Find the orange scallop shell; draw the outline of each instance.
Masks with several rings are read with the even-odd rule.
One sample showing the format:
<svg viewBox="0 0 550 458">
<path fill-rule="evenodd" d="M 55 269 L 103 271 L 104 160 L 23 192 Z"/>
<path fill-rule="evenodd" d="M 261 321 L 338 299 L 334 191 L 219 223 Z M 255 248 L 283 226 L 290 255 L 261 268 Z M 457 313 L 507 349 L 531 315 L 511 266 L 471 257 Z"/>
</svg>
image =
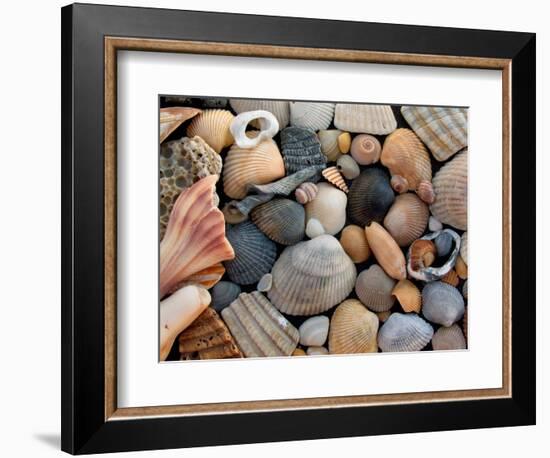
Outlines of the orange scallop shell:
<svg viewBox="0 0 550 458">
<path fill-rule="evenodd" d="M 204 140 L 219 154 L 224 148 L 233 144 L 234 140 L 229 128 L 235 116 L 230 111 L 221 109 L 208 109 L 196 116 L 187 128 L 187 137 L 193 137 L 197 135 Z"/>
</svg>

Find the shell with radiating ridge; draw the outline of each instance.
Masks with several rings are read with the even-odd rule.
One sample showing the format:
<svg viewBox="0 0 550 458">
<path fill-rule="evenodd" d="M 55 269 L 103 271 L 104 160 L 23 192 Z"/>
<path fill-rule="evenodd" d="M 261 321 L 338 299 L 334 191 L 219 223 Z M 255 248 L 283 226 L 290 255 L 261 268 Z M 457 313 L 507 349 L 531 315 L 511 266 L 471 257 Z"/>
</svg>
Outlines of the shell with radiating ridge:
<svg viewBox="0 0 550 458">
<path fill-rule="evenodd" d="M 306 223 L 313 218 L 318 220 L 322 225 L 327 234 L 334 235 L 338 233 L 344 227 L 346 220 L 346 207 L 348 199 L 345 193 L 328 183 L 323 182 L 317 184 L 318 192 L 316 197 L 305 205 L 306 215 Z"/>
<path fill-rule="evenodd" d="M 381 153 L 382 147 L 379 141 L 374 136 L 367 134 L 358 134 L 353 140 L 351 144 L 350 155 L 356 160 L 358 164 L 365 165 L 373 164 L 379 161 Z"/>
<path fill-rule="evenodd" d="M 350 132 L 359 133 L 364 133 L 378 135 L 385 135 L 394 131 L 398 125 L 390 105 L 378 105 L 352 104 L 344 103 L 336 105 L 335 109 L 334 124 L 336 128 Z"/>
<path fill-rule="evenodd" d="M 232 145 L 234 140 L 230 130 L 230 126 L 235 116 L 230 111 L 221 109 L 208 109 L 195 116 L 187 128 L 187 137 L 198 136 L 202 138 L 219 154 L 223 148 Z"/>
<path fill-rule="evenodd" d="M 174 289 L 178 289 L 186 285 L 191 284 L 197 284 L 202 286 L 207 289 L 211 288 L 219 282 L 225 273 L 225 269 L 222 263 L 219 262 L 200 271 L 193 274 L 187 278 L 181 283 L 177 285 Z"/>
<path fill-rule="evenodd" d="M 422 312 L 425 318 L 432 322 L 448 327 L 462 318 L 464 311 L 464 300 L 458 289 L 446 283 L 439 281 L 435 281 L 427 284 L 422 291 L 422 302 L 423 300 Z"/>
<path fill-rule="evenodd" d="M 468 142 L 467 112 L 467 108 L 432 107 L 402 106 L 401 112 L 408 123 L 415 132 L 427 146 L 437 160 L 444 161 L 467 146 Z"/>
<path fill-rule="evenodd" d="M 460 255 L 462 259 L 467 266 L 468 262 L 468 232 L 464 232 L 462 235 L 461 240 Z"/>
<path fill-rule="evenodd" d="M 272 240 L 284 245 L 292 245 L 302 240 L 305 234 L 305 211 L 303 206 L 292 200 L 284 198 L 278 198 L 272 200 L 253 209 L 250 215 L 252 220 L 260 230 Z"/>
<path fill-rule="evenodd" d="M 467 150 L 457 154 L 438 171 L 435 175 L 432 183 L 435 194 L 435 201 L 430 207 L 431 213 L 440 221 L 461 230 L 467 230 L 468 177 L 468 157 Z"/>
<path fill-rule="evenodd" d="M 221 312 L 223 319 L 230 330 L 239 347 L 246 357 L 290 356 L 296 348 L 299 340 L 299 332 L 273 305 L 262 293 L 255 291 L 251 293 L 241 293 L 238 298 Z"/>
<path fill-rule="evenodd" d="M 279 124 L 279 128 L 282 129 L 289 124 L 290 116 L 289 102 L 287 101 L 264 100 L 244 99 L 231 99 L 230 104 L 237 114 L 244 112 L 251 111 L 263 110 L 271 112 L 275 117 Z"/>
<path fill-rule="evenodd" d="M 407 352 L 420 351 L 429 343 L 432 338 L 434 331 L 431 325 L 423 319 L 414 313 L 410 313 L 404 314 L 396 312 L 391 315 L 381 327 L 378 334 L 378 344 L 380 349 L 384 352 Z"/>
<path fill-rule="evenodd" d="M 272 269 L 273 281 L 272 287 L 267 296 L 281 312 L 293 315 L 301 315 L 310 316 L 324 312 L 345 299 L 353 289 L 356 277 L 356 269 L 354 264 L 334 237 L 326 234 L 307 241 L 285 248 Z"/>
<path fill-rule="evenodd" d="M 201 110 L 196 108 L 188 107 L 169 107 L 160 109 L 160 144 L 175 130 L 184 122 L 199 114 Z"/>
<path fill-rule="evenodd" d="M 460 281 L 460 279 L 458 275 L 454 269 L 451 269 L 446 275 L 441 278 L 441 282 L 442 281 L 454 287 L 457 287 Z"/>
<path fill-rule="evenodd" d="M 337 160 L 342 154 L 339 143 L 339 139 L 343 132 L 337 129 L 330 129 L 328 130 L 320 130 L 317 134 L 321 145 L 321 149 L 323 153 L 326 157 L 328 162 L 333 162 Z"/>
<path fill-rule="evenodd" d="M 321 150 L 321 145 L 316 134 L 308 129 L 296 127 L 287 127 L 281 131 L 280 138 L 281 147 L 285 168 L 288 175 L 292 174 L 298 171 L 311 166 L 316 166 L 321 170 L 325 168 L 327 159 Z M 319 173 L 317 179 L 321 176 Z"/>
<path fill-rule="evenodd" d="M 282 157 L 275 141 L 271 140 L 267 140 L 262 142 L 254 148 L 250 149 L 243 149 L 234 144 L 230 149 L 225 160 L 223 171 L 223 182 L 225 194 L 231 198 L 236 199 L 240 199 L 245 198 L 249 185 L 258 185 L 270 183 L 285 176 L 285 169 Z"/>
<path fill-rule="evenodd" d="M 323 177 L 329 182 L 341 190 L 347 193 L 349 189 L 340 171 L 336 166 L 325 168 L 322 172 Z"/>
<path fill-rule="evenodd" d="M 360 301 L 370 310 L 376 312 L 389 311 L 396 300 L 392 294 L 396 281 L 388 276 L 379 265 L 374 264 L 367 269 L 361 272 L 357 277 L 355 285 L 355 291 Z"/>
<path fill-rule="evenodd" d="M 348 299 L 340 304 L 335 310 L 331 318 L 328 345 L 330 354 L 343 354 L 372 353 L 378 351 L 377 338 L 379 323 L 377 315 L 365 308 L 361 302 L 355 299 Z"/>
<path fill-rule="evenodd" d="M 337 162 L 337 166 L 340 171 L 345 178 L 349 180 L 353 180 L 359 176 L 361 171 L 357 163 L 350 155 L 345 155 L 338 158 Z"/>
<path fill-rule="evenodd" d="M 397 299 L 402 308 L 406 312 L 413 312 L 420 313 L 422 301 L 422 297 L 420 292 L 416 285 L 407 279 L 401 279 L 395 286 L 392 291 L 392 295 Z"/>
<path fill-rule="evenodd" d="M 433 350 L 462 350 L 467 348 L 466 341 L 463 332 L 457 324 L 453 324 L 452 326 L 448 327 L 441 326 L 434 334 L 432 340 L 432 344 Z"/>
<path fill-rule="evenodd" d="M 214 205 L 213 198 L 216 182 L 219 176 L 211 175 L 202 179 L 180 194 L 174 205 L 168 224 L 165 235 L 160 245 L 160 297 L 162 298 L 188 277 L 221 261 L 233 259 L 234 253 L 232 246 L 225 237 L 225 224 L 222 212 Z"/>
<path fill-rule="evenodd" d="M 376 168 L 367 168 L 352 182 L 348 196 L 348 200 L 347 213 L 353 223 L 364 227 L 374 221 L 381 222 L 384 218 L 388 210 L 394 202 L 395 196 L 391 188 L 387 174 L 382 169 Z"/>
<path fill-rule="evenodd" d="M 326 341 L 329 330 L 329 318 L 323 315 L 319 315 L 310 318 L 303 322 L 299 328 L 300 338 L 300 344 L 306 346 L 322 346 Z"/>
<path fill-rule="evenodd" d="M 296 201 L 303 205 L 304 205 L 313 200 L 317 196 L 318 190 L 316 183 L 306 182 L 301 184 L 296 188 L 295 193 Z"/>
<path fill-rule="evenodd" d="M 379 264 L 389 276 L 396 280 L 400 280 L 406 278 L 406 265 L 403 253 L 391 235 L 378 223 L 372 222 L 365 230 L 367 241 L 371 250 Z"/>
<path fill-rule="evenodd" d="M 305 128 L 315 131 L 323 130 L 328 128 L 332 122 L 335 105 L 334 103 L 304 102 L 290 102 L 290 124 L 293 126 Z"/>
<path fill-rule="evenodd" d="M 265 235 L 251 221 L 246 221 L 237 225 L 231 225 L 227 226 L 226 234 L 227 238 L 233 247 L 235 252 L 235 259 L 224 262 L 228 276 L 230 280 L 240 285 L 247 285 L 256 283 L 264 274 L 269 273 L 275 261 L 277 254 L 276 244 Z"/>
<path fill-rule="evenodd" d="M 370 251 L 364 229 L 356 225 L 348 225 L 342 230 L 340 238 L 340 243 L 345 251 L 354 263 L 361 263 L 366 261 L 370 255 Z"/>
<path fill-rule="evenodd" d="M 211 306 L 216 310 L 220 311 L 227 306 L 236 299 L 241 292 L 240 286 L 235 283 L 228 281 L 221 281 L 214 286 L 211 292 L 212 300 Z"/>
<path fill-rule="evenodd" d="M 429 211 L 428 207 L 417 195 L 410 193 L 406 193 L 397 196 L 393 204 L 390 208 L 384 219 L 384 226 L 396 241 L 400 247 L 404 247 L 408 246 L 425 232 L 427 226 L 429 215 Z"/>
</svg>

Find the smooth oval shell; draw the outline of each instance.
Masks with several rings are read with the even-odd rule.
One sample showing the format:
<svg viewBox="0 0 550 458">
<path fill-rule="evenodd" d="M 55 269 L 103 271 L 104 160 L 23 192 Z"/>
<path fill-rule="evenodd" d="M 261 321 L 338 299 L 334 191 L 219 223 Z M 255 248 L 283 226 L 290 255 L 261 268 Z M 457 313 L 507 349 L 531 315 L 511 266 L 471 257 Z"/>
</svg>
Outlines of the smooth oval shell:
<svg viewBox="0 0 550 458">
<path fill-rule="evenodd" d="M 349 180 L 352 180 L 356 178 L 360 175 L 360 169 L 356 161 L 349 155 L 339 157 L 337 161 L 337 166 L 340 171 L 345 178 Z"/>
<path fill-rule="evenodd" d="M 351 136 L 349 132 L 343 132 L 339 135 L 338 140 L 338 145 L 340 150 L 342 154 L 347 154 L 349 151 L 351 147 Z"/>
<path fill-rule="evenodd" d="M 405 314 L 397 313 L 392 313 L 380 329 L 378 335 L 378 344 L 380 349 L 384 352 L 409 352 L 422 350 L 431 340 L 434 332 L 432 326 L 416 314 L 412 313 Z"/>
<path fill-rule="evenodd" d="M 340 149 L 339 140 L 340 136 L 343 132 L 337 129 L 331 129 L 329 130 L 320 130 L 317 134 L 321 145 L 321 149 L 323 153 L 326 157 L 328 162 L 333 162 L 337 160 L 342 154 L 341 147 Z"/>
<path fill-rule="evenodd" d="M 291 355 L 292 356 L 298 356 L 298 357 L 302 356 L 306 356 L 307 355 L 306 351 L 300 348 L 296 348 Z"/>
<path fill-rule="evenodd" d="M 160 109 L 160 144 L 175 130 L 184 122 L 192 118 L 200 113 L 200 109 L 189 107 L 169 107 Z"/>
<path fill-rule="evenodd" d="M 441 326 L 434 334 L 432 340 L 432 344 L 433 350 L 462 350 L 467 348 L 466 341 L 463 332 L 457 324 L 453 324 L 452 326 L 448 327 Z"/>
<path fill-rule="evenodd" d="M 461 240 L 460 254 L 462 259 L 465 263 L 467 266 L 468 262 L 468 232 L 464 232 L 462 235 Z"/>
<path fill-rule="evenodd" d="M 335 310 L 331 319 L 328 344 L 330 354 L 337 354 L 372 353 L 378 351 L 377 340 L 379 321 L 376 314 L 366 309 L 358 300 L 352 299 L 348 299 L 340 304 Z"/>
<path fill-rule="evenodd" d="M 284 245 L 292 245 L 302 240 L 305 234 L 305 211 L 302 205 L 289 199 L 282 198 L 278 198 L 272 200 L 253 209 L 250 215 L 251 219 L 258 228 L 272 240 Z"/>
<path fill-rule="evenodd" d="M 354 138 L 351 144 L 350 155 L 356 160 L 358 164 L 365 165 L 373 164 L 379 161 L 382 148 L 380 142 L 374 136 L 366 134 L 360 134 Z"/>
<path fill-rule="evenodd" d="M 273 284 L 268 294 L 272 302 L 281 312 L 293 315 L 311 316 L 324 312 L 345 299 L 353 289 L 356 277 L 356 269 L 354 263 L 346 254 L 338 241 L 330 235 L 321 235 L 309 241 L 301 242 L 284 250 L 272 268 Z"/>
<path fill-rule="evenodd" d="M 264 110 L 259 110 L 240 113 L 232 120 L 230 127 L 230 131 L 237 146 L 243 149 L 250 149 L 255 147 L 263 141 L 272 139 L 276 135 L 279 130 L 279 125 L 277 120 L 273 114 Z M 256 121 L 259 125 L 260 131 L 253 136 L 247 135 L 246 128 L 252 121 Z"/>
<path fill-rule="evenodd" d="M 340 238 L 340 243 L 345 251 L 354 263 L 361 263 L 366 261 L 370 255 L 370 251 L 364 230 L 363 228 L 355 225 L 350 225 L 343 228 Z"/>
<path fill-rule="evenodd" d="M 261 292 L 266 292 L 270 290 L 272 285 L 272 276 L 270 273 L 266 273 L 268 274 L 263 275 L 261 279 L 259 281 L 257 285 L 257 290 Z"/>
<path fill-rule="evenodd" d="M 388 276 L 379 265 L 375 264 L 360 273 L 357 277 L 355 285 L 355 291 L 360 301 L 370 310 L 376 312 L 389 311 L 393 305 L 395 300 L 392 291 L 395 285 L 395 280 Z"/>
<path fill-rule="evenodd" d="M 240 286 L 232 282 L 226 281 L 219 281 L 213 288 L 211 292 L 212 300 L 212 307 L 218 312 L 227 307 L 230 303 L 236 299 L 241 292 Z"/>
<path fill-rule="evenodd" d="M 323 130 L 328 128 L 332 122 L 335 104 L 331 103 L 307 102 L 290 102 L 290 124 L 293 126 L 305 128 L 314 131 Z"/>
<path fill-rule="evenodd" d="M 449 284 L 439 281 L 435 281 L 427 284 L 422 291 L 422 314 L 430 321 L 448 327 L 457 321 L 461 319 L 464 313 L 464 299 L 458 290 Z"/>
<path fill-rule="evenodd" d="M 374 221 L 381 222 L 394 201 L 395 197 L 393 190 L 391 188 L 387 174 L 383 170 L 376 168 L 369 168 L 361 172 L 357 178 L 353 180 L 348 196 L 349 199 L 347 212 L 353 223 L 364 227 Z"/>
<path fill-rule="evenodd" d="M 341 190 L 347 193 L 349 192 L 348 187 L 340 171 L 336 166 L 332 166 L 323 170 L 322 173 L 323 177 L 329 182 Z"/>
<path fill-rule="evenodd" d="M 348 199 L 345 193 L 328 183 L 321 182 L 317 184 L 318 192 L 316 197 L 305 205 L 306 217 L 306 222 L 313 218 L 317 219 L 322 225 L 327 234 L 334 235 L 338 233 L 344 227 L 346 220 L 346 207 Z"/>
<path fill-rule="evenodd" d="M 339 129 L 350 132 L 359 133 L 364 133 L 378 135 L 385 135 L 390 133 L 395 130 L 397 126 L 397 122 L 393 113 L 391 106 L 387 105 L 347 104 L 347 102 L 342 104 L 336 104 L 334 120 L 334 125 Z"/>
<path fill-rule="evenodd" d="M 443 225 L 435 218 L 432 216 L 430 216 L 429 219 L 428 226 L 430 231 L 433 232 L 439 231 L 443 229 Z"/>
<path fill-rule="evenodd" d="M 268 111 L 274 115 L 278 122 L 280 130 L 289 125 L 290 115 L 289 102 L 287 101 L 266 100 L 244 99 L 231 99 L 230 102 L 231 107 L 239 114 L 244 112 L 262 110 Z"/>
<path fill-rule="evenodd" d="M 299 328 L 300 338 L 300 344 L 306 346 L 321 346 L 326 342 L 329 330 L 329 318 L 321 315 L 312 317 L 303 322 Z"/>
<path fill-rule="evenodd" d="M 317 196 L 318 190 L 316 183 L 306 182 L 301 184 L 296 188 L 295 193 L 296 200 L 303 205 L 313 200 Z"/>
<path fill-rule="evenodd" d="M 324 168 L 327 160 L 321 149 L 321 145 L 317 136 L 315 133 L 307 129 L 296 127 L 287 127 L 281 131 L 281 146 L 284 163 L 287 174 L 292 174 L 305 168 L 312 166 L 317 166 L 320 170 Z"/>
<path fill-rule="evenodd" d="M 307 348 L 307 355 L 309 356 L 313 356 L 328 355 L 329 351 L 324 347 L 320 346 L 311 346 Z"/>
<path fill-rule="evenodd" d="M 396 197 L 394 203 L 390 208 L 384 219 L 384 226 L 401 247 L 405 247 L 409 245 L 424 233 L 428 224 L 429 212 L 428 206 L 417 196 L 411 193 L 405 193 Z"/>
<path fill-rule="evenodd" d="M 320 221 L 315 218 L 312 218 L 307 221 L 305 232 L 307 236 L 311 239 L 312 239 L 321 235 L 325 234 L 325 230 L 323 226 Z"/>
<path fill-rule="evenodd" d="M 422 297 L 420 292 L 416 285 L 407 279 L 402 279 L 396 284 L 391 293 L 398 301 L 404 311 L 408 313 L 413 312 L 420 313 L 422 301 Z"/>
<path fill-rule="evenodd" d="M 203 111 L 195 117 L 193 119 L 187 128 L 187 137 L 199 136 L 219 154 L 223 148 L 232 145 L 234 140 L 229 128 L 235 117 L 230 111 L 221 109 L 208 109 Z"/>
<path fill-rule="evenodd" d="M 395 241 L 387 231 L 382 226 L 373 221 L 365 230 L 367 241 L 372 252 L 380 265 L 388 275 L 396 280 L 400 280 L 406 278 L 406 269 L 405 258 L 401 250 Z"/>
</svg>

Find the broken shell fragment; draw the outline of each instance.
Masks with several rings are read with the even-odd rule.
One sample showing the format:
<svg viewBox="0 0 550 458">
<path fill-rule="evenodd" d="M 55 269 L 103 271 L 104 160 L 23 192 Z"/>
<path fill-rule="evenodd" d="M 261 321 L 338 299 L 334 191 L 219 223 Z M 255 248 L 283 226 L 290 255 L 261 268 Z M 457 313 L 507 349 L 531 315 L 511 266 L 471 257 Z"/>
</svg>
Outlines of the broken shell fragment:
<svg viewBox="0 0 550 458">
<path fill-rule="evenodd" d="M 279 123 L 273 114 L 268 111 L 262 110 L 257 110 L 240 113 L 233 119 L 230 125 L 230 131 L 235 140 L 236 145 L 242 149 L 250 149 L 256 147 L 263 141 L 272 139 L 276 135 L 279 130 Z M 252 137 L 246 134 L 246 128 L 253 119 L 259 121 L 260 131 L 257 135 Z"/>
<path fill-rule="evenodd" d="M 398 301 L 404 311 L 408 313 L 413 312 L 420 313 L 422 301 L 422 297 L 420 292 L 416 285 L 407 279 L 402 279 L 396 284 L 391 293 Z"/>
<path fill-rule="evenodd" d="M 187 129 L 187 137 L 199 136 L 219 154 L 224 148 L 233 144 L 233 136 L 230 130 L 230 126 L 235 117 L 230 111 L 221 109 L 206 109 L 193 118 Z"/>
<path fill-rule="evenodd" d="M 269 272 L 260 279 L 257 285 L 257 290 L 261 292 L 266 292 L 270 290 L 272 285 L 272 276 Z"/>
<path fill-rule="evenodd" d="M 248 99 L 231 99 L 230 104 L 236 113 L 240 114 L 244 112 L 259 111 L 266 111 L 272 113 L 278 121 L 279 127 L 281 130 L 289 124 L 290 117 L 289 102 L 287 101 L 268 100 Z M 258 122 L 254 120 L 251 123 L 252 126 L 257 128 L 259 127 Z"/>
</svg>

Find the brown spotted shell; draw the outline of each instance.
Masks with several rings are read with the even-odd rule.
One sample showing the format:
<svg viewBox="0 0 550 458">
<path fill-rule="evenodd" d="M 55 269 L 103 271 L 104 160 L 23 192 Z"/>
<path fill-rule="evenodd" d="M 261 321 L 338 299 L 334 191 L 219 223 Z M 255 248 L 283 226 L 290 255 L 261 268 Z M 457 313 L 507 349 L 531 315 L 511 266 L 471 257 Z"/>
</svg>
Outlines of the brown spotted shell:
<svg viewBox="0 0 550 458">
<path fill-rule="evenodd" d="M 234 140 L 230 130 L 230 126 L 235 116 L 230 111 L 221 109 L 209 109 L 202 112 L 193 118 L 187 129 L 187 136 L 192 137 L 197 135 L 202 138 L 219 154 L 223 148 L 232 145 Z"/>
<path fill-rule="evenodd" d="M 427 226 L 429 215 L 429 208 L 416 194 L 408 193 L 397 196 L 393 204 L 384 219 L 384 225 L 400 247 L 405 247 L 409 245 L 423 234 Z"/>
<path fill-rule="evenodd" d="M 392 290 L 392 294 L 398 301 L 405 312 L 413 312 L 420 313 L 422 301 L 421 293 L 414 283 L 407 279 L 403 279 L 398 282 Z"/>
<path fill-rule="evenodd" d="M 400 248 L 390 234 L 378 223 L 372 222 L 365 230 L 367 241 L 372 252 L 380 265 L 389 276 L 397 280 L 406 279 L 406 267 L 405 258 Z"/>
</svg>

